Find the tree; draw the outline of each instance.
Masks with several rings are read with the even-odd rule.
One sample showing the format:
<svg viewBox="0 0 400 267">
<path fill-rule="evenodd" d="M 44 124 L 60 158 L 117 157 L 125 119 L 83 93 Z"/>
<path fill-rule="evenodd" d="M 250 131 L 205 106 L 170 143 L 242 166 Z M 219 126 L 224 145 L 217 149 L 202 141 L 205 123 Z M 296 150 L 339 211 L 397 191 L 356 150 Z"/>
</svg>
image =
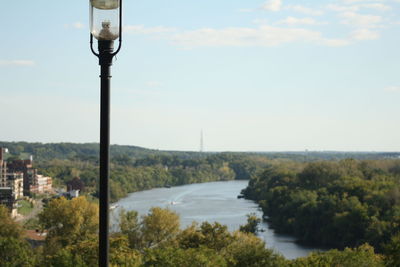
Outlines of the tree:
<svg viewBox="0 0 400 267">
<path fill-rule="evenodd" d="M 219 255 L 216 251 L 208 248 L 203 247 L 195 249 L 193 248 L 186 249 L 170 247 L 159 249 L 154 249 L 146 250 L 146 254 L 144 260 L 145 261 L 144 266 L 161 267 L 217 267 L 215 266 L 222 267 L 228 266 L 223 256 Z"/>
<path fill-rule="evenodd" d="M 227 226 L 217 223 L 211 224 L 207 222 L 203 222 L 199 228 L 197 224 L 193 224 L 181 232 L 177 237 L 178 242 L 180 247 L 185 249 L 190 248 L 197 248 L 202 246 L 219 251 L 225 247 L 232 242 L 233 238 L 230 232 L 228 231 Z"/>
<path fill-rule="evenodd" d="M 127 236 L 129 243 L 131 248 L 141 248 L 142 244 L 141 235 L 141 226 L 139 221 L 138 214 L 136 211 L 127 211 L 123 209 L 121 209 L 119 216 L 119 226 L 122 234 Z"/>
<path fill-rule="evenodd" d="M 142 236 L 142 241 L 145 247 L 152 248 L 165 245 L 173 241 L 179 232 L 180 230 L 180 225 L 179 216 L 174 212 L 168 209 L 164 209 L 157 207 L 155 207 L 150 210 L 149 214 L 143 217 L 142 222 L 141 228 Z"/>
<path fill-rule="evenodd" d="M 362 266 L 375 267 L 383 267 L 384 263 L 381 256 L 374 253 L 374 248 L 368 245 L 369 244 L 365 244 L 353 249 L 347 247 L 345 250 L 341 251 L 335 249 L 324 252 L 312 253 L 308 256 L 304 258 L 299 258 L 292 261 L 289 266 L 296 267 L 316 267 L 327 266 L 325 267 L 334 266 L 358 267 Z"/>
<path fill-rule="evenodd" d="M 257 217 L 255 213 L 253 213 L 247 215 L 247 224 L 243 225 L 240 226 L 240 231 L 246 233 L 251 233 L 255 234 L 260 230 L 258 229 L 260 222 L 261 224 L 261 219 Z"/>
<path fill-rule="evenodd" d="M 50 201 L 46 208 L 39 215 L 39 222 L 43 228 L 49 232 L 46 239 L 46 246 L 50 253 L 59 248 L 74 244 L 87 239 L 94 235 L 96 235 L 98 231 L 98 205 L 88 202 L 85 197 L 81 197 L 68 200 L 62 197 L 63 198 L 54 199 Z"/>
<path fill-rule="evenodd" d="M 400 233 L 398 233 L 392 237 L 390 242 L 384 246 L 385 261 L 386 261 L 387 266 L 398 267 L 400 267 Z"/>
<path fill-rule="evenodd" d="M 7 208 L 1 205 L 0 206 L 0 266 L 9 267 L 19 266 L 23 267 L 34 266 L 35 258 L 27 241 L 23 239 L 21 226 L 12 219 Z"/>
<path fill-rule="evenodd" d="M 0 237 L 7 238 L 14 238 L 18 239 L 21 237 L 22 231 L 22 230 L 19 224 L 14 221 L 11 217 L 9 213 L 9 211 L 5 206 L 1 205 L 0 206 Z"/>
<path fill-rule="evenodd" d="M 287 266 L 286 261 L 282 255 L 276 254 L 273 250 L 265 248 L 265 243 L 260 239 L 254 235 L 249 233 L 245 233 L 238 231 L 233 234 L 233 241 L 226 247 L 222 250 L 222 254 L 223 254 L 229 266 L 238 267 L 272 267 Z"/>
<path fill-rule="evenodd" d="M 33 267 L 35 263 L 35 256 L 32 251 L 29 244 L 25 240 L 17 238 L 11 237 L 0 237 L 0 266 L 5 267 Z"/>
</svg>

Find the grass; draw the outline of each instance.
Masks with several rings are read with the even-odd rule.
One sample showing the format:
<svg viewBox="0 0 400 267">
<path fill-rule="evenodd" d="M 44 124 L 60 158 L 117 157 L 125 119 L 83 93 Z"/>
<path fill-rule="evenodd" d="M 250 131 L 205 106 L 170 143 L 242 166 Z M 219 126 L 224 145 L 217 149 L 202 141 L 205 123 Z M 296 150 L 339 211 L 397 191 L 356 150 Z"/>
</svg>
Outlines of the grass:
<svg viewBox="0 0 400 267">
<path fill-rule="evenodd" d="M 33 230 L 41 228 L 40 227 L 38 218 L 32 218 L 28 220 L 24 223 L 24 224 L 25 229 Z"/>
<path fill-rule="evenodd" d="M 29 201 L 23 200 L 22 200 L 18 202 L 19 207 L 18 208 L 18 213 L 25 216 L 32 212 L 33 208 L 33 203 L 32 205 Z"/>
</svg>

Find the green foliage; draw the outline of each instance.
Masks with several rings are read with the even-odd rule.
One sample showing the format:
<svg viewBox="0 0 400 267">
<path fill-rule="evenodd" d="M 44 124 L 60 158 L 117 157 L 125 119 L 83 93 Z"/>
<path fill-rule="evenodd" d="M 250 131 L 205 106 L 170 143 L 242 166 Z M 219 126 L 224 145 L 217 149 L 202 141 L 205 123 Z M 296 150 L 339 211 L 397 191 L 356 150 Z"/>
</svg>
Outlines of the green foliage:
<svg viewBox="0 0 400 267">
<path fill-rule="evenodd" d="M 237 179 L 249 179 L 254 176 L 269 163 L 267 157 L 262 155 L 243 153 L 210 153 L 163 151 L 153 150 L 130 146 L 124 146 L 112 145 L 110 149 L 111 157 L 110 189 L 111 201 L 116 201 L 129 193 L 158 187 L 215 181 L 221 181 Z M 11 154 L 7 154 L 7 157 L 25 157 L 33 154 L 35 167 L 42 174 L 52 177 L 56 186 L 64 186 L 78 176 L 85 187 L 85 192 L 80 193 L 98 195 L 99 144 L 88 144 L 59 143 L 51 144 L 16 142 L 0 142 L 0 147 L 8 147 Z"/>
<path fill-rule="evenodd" d="M 203 222 L 199 228 L 194 224 L 183 231 L 178 237 L 179 242 L 181 247 L 186 248 L 195 248 L 203 246 L 219 251 L 230 244 L 233 239 L 230 232 L 228 231 L 227 226 L 220 224 L 216 222 L 212 224 L 207 222 Z"/>
<path fill-rule="evenodd" d="M 92 237 L 92 236 L 97 234 L 98 230 L 98 205 L 89 202 L 83 197 L 76 198 L 69 200 L 63 198 L 54 199 L 50 201 L 44 210 L 39 215 L 39 221 L 43 229 L 47 230 L 48 232 L 46 240 L 46 251 L 51 253 L 62 247 L 75 244 Z"/>
<path fill-rule="evenodd" d="M 33 252 L 28 243 L 24 240 L 19 238 L 9 237 L 0 237 L 0 266 L 5 267 L 33 267 L 35 263 L 35 256 Z"/>
<path fill-rule="evenodd" d="M 387 266 L 398 267 L 400 267 L 400 232 L 396 235 L 392 236 L 391 240 L 384 246 L 385 259 L 386 263 Z"/>
<path fill-rule="evenodd" d="M 232 235 L 233 241 L 223 249 L 223 254 L 227 260 L 228 266 L 247 267 L 267 267 L 271 266 L 277 267 L 282 266 L 286 266 L 287 261 L 281 256 L 275 253 L 270 249 L 265 249 L 265 243 L 260 239 L 254 235 L 250 233 L 244 233 L 237 231 Z"/>
<path fill-rule="evenodd" d="M 247 198 L 254 199 L 260 204 L 272 227 L 279 232 L 294 234 L 300 240 L 307 243 L 330 246 L 341 248 L 358 246 L 366 242 L 374 246 L 378 251 L 382 251 L 382 244 L 387 243 L 391 237 L 400 231 L 400 176 L 397 171 L 400 165 L 400 160 L 359 161 L 347 159 L 336 162 L 315 162 L 303 164 L 302 168 L 295 169 L 292 165 L 281 164 L 267 168 L 262 174 L 254 178 L 249 182 L 249 186 L 243 192 Z"/>
<path fill-rule="evenodd" d="M 25 200 L 22 200 L 17 203 L 21 206 L 18 207 L 18 213 L 24 215 L 28 215 L 33 209 L 33 203 L 30 202 Z"/>
<path fill-rule="evenodd" d="M 359 267 L 383 267 L 384 263 L 381 256 L 374 253 L 374 248 L 366 244 L 354 249 L 347 248 L 343 251 L 334 250 L 330 250 L 326 252 L 312 253 L 307 257 L 297 259 L 292 261 L 289 266 L 298 267 L 330 267 L 334 266 Z"/>
<path fill-rule="evenodd" d="M 150 248 L 163 246 L 167 245 L 173 241 L 178 233 L 180 228 L 180 224 L 179 217 L 176 213 L 167 209 L 163 209 L 156 207 L 151 209 L 148 215 L 143 217 L 141 226 L 142 238 L 145 247 Z"/>
<path fill-rule="evenodd" d="M 110 177 L 110 193 L 112 201 L 116 201 L 121 198 L 125 197 L 128 193 L 159 187 L 205 182 L 248 178 L 253 176 L 267 164 L 264 158 L 244 155 L 231 155 L 219 154 L 190 159 L 183 159 L 173 155 L 155 156 L 151 156 L 139 159 L 127 161 L 112 161 Z M 97 161 L 85 161 L 78 159 L 53 159 L 45 161 L 40 161 L 36 162 L 39 172 L 52 177 L 64 184 L 71 182 L 79 175 L 80 181 L 84 183 L 86 192 L 97 194 L 98 186 L 98 165 Z"/>
<path fill-rule="evenodd" d="M 147 215 L 142 217 L 140 221 L 139 220 L 138 215 L 136 211 L 129 211 L 121 210 L 119 217 L 119 225 L 121 233 L 127 237 L 131 248 L 142 250 L 148 248 L 164 247 L 170 245 L 175 241 L 176 237 L 180 230 L 180 225 L 179 216 L 174 212 L 168 209 L 162 209 L 158 207 L 153 207 Z"/>
<path fill-rule="evenodd" d="M 22 229 L 19 224 L 16 223 L 10 216 L 9 211 L 5 206 L 1 205 L 0 206 L 0 238 L 11 238 L 20 239 L 20 238 L 22 234 Z"/>
<path fill-rule="evenodd" d="M 240 231 L 246 233 L 251 233 L 255 234 L 260 230 L 258 229 L 260 222 L 261 224 L 261 219 L 256 216 L 257 215 L 253 213 L 247 215 L 247 224 L 240 226 Z"/>
<path fill-rule="evenodd" d="M 220 255 L 214 250 L 206 248 L 202 248 L 192 249 L 194 248 L 186 249 L 177 248 L 171 247 L 167 247 L 169 248 L 159 249 L 147 250 L 145 256 L 144 261 L 144 266 L 159 267 L 216 267 L 214 266 L 223 267 L 228 266 L 224 258 Z"/>
<path fill-rule="evenodd" d="M 75 244 L 66 246 L 55 252 L 46 256 L 42 262 L 42 266 L 67 267 L 77 266 L 82 267 L 98 266 L 98 241 L 97 236 L 89 239 L 81 241 Z M 125 236 L 118 237 L 110 237 L 110 266 L 127 266 L 132 267 L 141 266 L 142 260 L 141 254 L 137 251 L 130 249 L 129 246 L 128 241 Z"/>
<path fill-rule="evenodd" d="M 22 228 L 19 224 L 14 221 L 10 216 L 9 211 L 6 207 L 0 205 L 0 266 L 9 267 L 18 267 L 16 266 L 27 267 L 34 266 L 35 261 L 35 257 L 27 241 L 23 239 Z"/>
<path fill-rule="evenodd" d="M 140 248 L 141 244 L 142 244 L 141 237 L 140 228 L 141 226 L 139 221 L 138 214 L 136 211 L 126 211 L 122 208 L 119 215 L 119 225 L 121 233 L 126 236 L 128 240 L 131 247 L 134 248 Z"/>
</svg>

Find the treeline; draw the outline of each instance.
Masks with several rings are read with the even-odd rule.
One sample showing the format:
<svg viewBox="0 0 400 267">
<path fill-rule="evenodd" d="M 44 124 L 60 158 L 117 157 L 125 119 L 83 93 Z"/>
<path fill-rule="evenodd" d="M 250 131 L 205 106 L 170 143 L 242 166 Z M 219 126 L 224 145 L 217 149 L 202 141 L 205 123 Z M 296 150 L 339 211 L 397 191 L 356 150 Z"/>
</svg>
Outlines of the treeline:
<svg viewBox="0 0 400 267">
<path fill-rule="evenodd" d="M 214 154 L 204 158 L 192 159 L 183 159 L 177 156 L 159 155 L 154 155 L 136 160 L 126 156 L 121 156 L 113 158 L 111 166 L 110 177 L 110 195 L 112 202 L 126 196 L 129 193 L 158 187 L 182 185 L 186 184 L 215 181 L 224 181 L 236 179 L 249 179 L 254 176 L 264 168 L 268 163 L 267 158 L 244 155 L 222 154 Z M 75 177 L 80 177 L 84 184 L 87 192 L 97 196 L 98 180 L 98 166 L 95 162 L 78 160 L 56 160 L 42 161 L 35 164 L 41 173 L 56 178 L 61 186 Z"/>
<path fill-rule="evenodd" d="M 171 186 L 214 181 L 223 181 L 237 179 L 250 179 L 263 169 L 268 163 L 267 157 L 262 155 L 243 153 L 208 153 L 190 152 L 162 151 L 146 149 L 140 147 L 112 145 L 110 149 L 111 156 L 110 185 L 110 193 L 111 201 L 116 201 L 129 193 L 158 187 Z M 17 159 L 27 159 L 32 154 L 34 161 L 34 166 L 42 174 L 53 177 L 55 187 L 63 187 L 72 180 L 78 178 L 84 183 L 85 193 L 98 197 L 99 166 L 99 145 L 94 143 L 88 144 L 58 143 L 50 144 L 19 142 L 0 142 L 0 147 L 7 147 L 9 152 L 6 156 L 8 160 Z"/>
<path fill-rule="evenodd" d="M 168 209 L 152 208 L 147 215 L 141 217 L 134 211 L 121 211 L 119 219 L 119 227 L 110 235 L 110 266 L 145 267 L 149 266 L 170 267 L 253 267 L 295 267 L 308 266 L 312 267 L 329 266 L 345 266 L 352 267 L 367 266 L 371 267 L 398 266 L 398 255 L 394 254 L 383 256 L 376 254 L 371 246 L 365 245 L 352 249 L 347 249 L 343 251 L 333 250 L 327 252 L 313 253 L 307 257 L 293 260 L 288 260 L 270 249 L 266 248 L 264 242 L 251 233 L 244 231 L 228 232 L 227 227 L 216 222 L 212 223 L 205 222 L 200 225 L 194 224 L 184 229 L 180 229 L 179 216 Z M 83 196 L 72 200 L 67 200 L 63 198 L 52 200 L 39 215 L 39 224 L 41 229 L 47 233 L 44 244 L 36 248 L 31 248 L 25 239 L 22 228 L 10 218 L 5 208 L 0 205 L 0 266 L 11 267 L 21 266 L 30 267 L 48 266 L 61 267 L 89 267 L 98 265 L 98 205 L 87 201 Z M 395 248 L 396 243 L 392 243 L 390 248 Z"/>
<path fill-rule="evenodd" d="M 33 156 L 35 161 L 43 161 L 55 159 L 62 159 L 92 161 L 98 161 L 99 155 L 99 143 L 84 143 L 80 144 L 76 143 L 46 143 L 14 142 L 0 142 L 0 147 L 7 148 L 11 155 L 15 155 L 27 158 L 31 155 Z M 165 151 L 153 150 L 135 146 L 111 145 L 110 150 L 111 157 L 126 156 L 133 159 L 146 157 L 152 155 L 176 155 L 182 158 L 204 157 L 205 153 L 187 152 Z"/>
<path fill-rule="evenodd" d="M 99 143 L 50 143 L 28 142 L 10 142 L 0 141 L 0 147 L 8 148 L 11 154 L 27 158 L 31 155 L 38 161 L 57 159 L 61 159 L 91 161 L 98 161 L 99 153 Z M 302 162 L 324 160 L 339 160 L 348 158 L 352 158 L 362 160 L 368 160 L 392 158 L 400 158 L 400 153 L 394 152 L 348 152 L 326 151 L 306 151 L 302 152 L 260 152 L 238 153 L 231 154 L 240 155 L 245 154 L 249 155 L 266 157 L 270 159 L 286 159 Z M 149 149 L 135 146 L 119 145 L 111 145 L 110 148 L 111 157 L 123 159 L 129 158 L 130 160 L 134 160 L 151 156 L 175 156 L 184 159 L 194 159 L 203 158 L 216 153 L 206 152 L 165 151 Z"/>
<path fill-rule="evenodd" d="M 360 161 L 352 159 L 338 161 L 303 163 L 289 163 L 270 166 L 260 175 L 251 179 L 248 186 L 243 192 L 246 197 L 258 202 L 271 225 L 276 231 L 295 235 L 300 241 L 311 244 L 339 248 L 360 246 L 365 243 L 372 245 L 378 252 L 388 253 L 387 245 L 395 240 L 400 241 L 400 160 L 386 160 Z M 396 253 L 400 256 L 400 243 L 397 243 Z"/>
</svg>

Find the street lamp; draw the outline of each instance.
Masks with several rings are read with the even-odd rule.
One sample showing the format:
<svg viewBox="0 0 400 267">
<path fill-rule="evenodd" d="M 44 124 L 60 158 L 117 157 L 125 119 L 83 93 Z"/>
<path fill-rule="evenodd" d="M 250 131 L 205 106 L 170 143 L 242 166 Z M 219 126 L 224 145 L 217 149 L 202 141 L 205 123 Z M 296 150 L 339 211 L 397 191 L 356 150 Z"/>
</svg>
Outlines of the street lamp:
<svg viewBox="0 0 400 267">
<path fill-rule="evenodd" d="M 121 47 L 122 25 L 122 0 L 90 0 L 90 46 L 91 50 L 99 59 L 99 63 L 101 70 L 100 78 L 101 82 L 100 130 L 100 186 L 99 201 L 100 205 L 99 228 L 99 267 L 108 267 L 109 257 L 109 238 L 108 234 L 109 228 L 109 161 L 110 125 L 110 81 L 111 77 L 110 70 L 113 58 L 119 51 Z M 93 47 L 93 36 L 98 40 L 98 54 Z M 114 41 L 119 37 L 119 44 L 117 49 L 114 53 Z"/>
</svg>

